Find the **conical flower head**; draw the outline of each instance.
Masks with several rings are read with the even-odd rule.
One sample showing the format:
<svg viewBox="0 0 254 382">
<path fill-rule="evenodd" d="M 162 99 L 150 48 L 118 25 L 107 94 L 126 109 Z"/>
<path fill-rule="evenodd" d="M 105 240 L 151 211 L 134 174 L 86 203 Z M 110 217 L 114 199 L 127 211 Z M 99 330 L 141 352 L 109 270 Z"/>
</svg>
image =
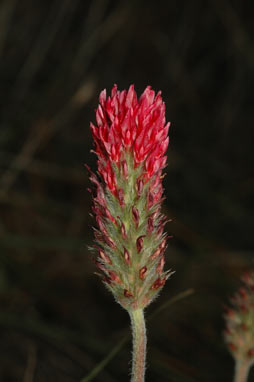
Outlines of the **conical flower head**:
<svg viewBox="0 0 254 382">
<path fill-rule="evenodd" d="M 233 307 L 228 309 L 225 315 L 226 325 L 226 329 L 224 333 L 225 340 L 232 355 L 235 360 L 244 361 L 250 364 L 254 364 L 254 271 L 245 273 L 242 279 L 243 285 L 231 300 Z"/>
<path fill-rule="evenodd" d="M 97 223 L 95 231 L 97 258 L 96 263 L 98 267 L 105 275 L 104 281 L 119 303 L 128 310 L 132 309 L 143 308 L 149 304 L 163 286 L 170 273 L 163 270 L 167 236 L 164 232 L 165 218 L 161 213 L 161 207 L 163 190 L 162 183 L 162 171 L 166 164 L 166 152 L 169 140 L 168 135 L 169 124 L 165 123 L 165 106 L 162 100 L 160 91 L 156 96 L 151 87 L 147 87 L 138 100 L 133 84 L 128 91 L 118 91 L 116 85 L 112 88 L 111 96 L 107 97 L 106 90 L 102 91 L 99 98 L 100 103 L 96 111 L 96 119 L 97 125 L 91 124 L 91 129 L 95 145 L 95 151 L 97 155 L 98 177 L 90 171 L 90 180 L 97 186 L 93 200 L 93 210 Z"/>
</svg>

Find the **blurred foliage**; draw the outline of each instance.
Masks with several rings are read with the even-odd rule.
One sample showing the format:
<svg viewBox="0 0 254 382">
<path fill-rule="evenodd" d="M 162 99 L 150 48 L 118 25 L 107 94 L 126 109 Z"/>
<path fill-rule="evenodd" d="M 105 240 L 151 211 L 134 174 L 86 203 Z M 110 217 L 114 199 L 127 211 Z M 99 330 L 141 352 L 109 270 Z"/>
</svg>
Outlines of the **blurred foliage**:
<svg viewBox="0 0 254 382">
<path fill-rule="evenodd" d="M 149 83 L 156 90 L 162 90 L 167 109 L 167 118 L 172 122 L 167 176 L 164 183 L 167 199 L 164 204 L 165 213 L 174 221 L 166 228 L 173 236 L 167 254 L 168 266 L 177 272 L 167 284 L 160 298 L 147 310 L 150 314 L 177 293 L 191 287 L 195 289 L 195 294 L 163 311 L 157 319 L 148 323 L 149 345 L 147 381 L 193 382 L 198 381 L 231 381 L 233 362 L 223 343 L 223 306 L 239 284 L 239 278 L 243 270 L 254 267 L 253 254 L 253 93 L 254 77 L 253 16 L 254 6 L 252 0 L 166 1 L 134 0 L 124 1 L 102 0 L 1 0 L 0 5 L 0 53 L 1 57 L 0 124 L 0 325 L 1 346 L 0 380 L 6 382 L 79 381 L 103 360 L 123 337 L 129 325 L 128 315 L 114 302 L 94 274 L 95 269 L 86 246 L 92 242 L 93 221 L 89 215 L 91 200 L 86 189 L 90 183 L 82 164 L 87 163 L 95 169 L 95 157 L 90 151 L 92 144 L 89 128 L 101 89 L 110 89 L 115 82 L 121 90 L 134 83 L 139 95 Z M 129 377 L 130 344 L 125 344 L 96 377 L 96 381 L 113 382 L 118 380 L 127 381 Z M 253 369 L 249 381 L 254 381 Z"/>
</svg>

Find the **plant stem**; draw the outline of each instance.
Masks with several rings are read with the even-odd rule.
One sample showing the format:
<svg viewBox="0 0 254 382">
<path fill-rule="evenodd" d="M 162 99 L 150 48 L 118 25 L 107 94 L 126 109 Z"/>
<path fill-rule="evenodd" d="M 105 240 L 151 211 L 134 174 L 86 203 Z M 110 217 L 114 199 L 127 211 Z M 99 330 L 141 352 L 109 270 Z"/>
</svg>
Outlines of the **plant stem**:
<svg viewBox="0 0 254 382">
<path fill-rule="evenodd" d="M 146 334 L 146 330 L 145 326 L 144 313 L 142 309 L 138 309 L 129 312 L 131 320 L 133 339 L 133 344 L 132 367 L 132 375 L 131 382 L 144 382 L 145 367 L 146 351 L 146 341 L 147 343 Z"/>
<path fill-rule="evenodd" d="M 245 360 L 236 360 L 235 365 L 234 382 L 247 382 L 249 371 L 251 364 L 250 362 L 246 362 Z"/>
</svg>

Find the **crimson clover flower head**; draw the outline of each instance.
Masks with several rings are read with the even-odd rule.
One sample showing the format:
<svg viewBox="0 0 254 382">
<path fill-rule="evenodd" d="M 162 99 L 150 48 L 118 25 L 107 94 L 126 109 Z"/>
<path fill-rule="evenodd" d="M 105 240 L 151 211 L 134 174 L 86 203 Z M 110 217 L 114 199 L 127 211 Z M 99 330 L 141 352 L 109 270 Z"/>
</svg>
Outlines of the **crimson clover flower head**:
<svg viewBox="0 0 254 382">
<path fill-rule="evenodd" d="M 95 193 L 93 199 L 93 210 L 98 226 L 94 229 L 96 242 L 95 246 L 98 256 L 96 263 L 98 267 L 105 275 L 104 281 L 119 303 L 127 309 L 145 308 L 157 294 L 171 273 L 163 271 L 167 236 L 164 232 L 165 218 L 161 212 L 161 204 L 163 199 L 162 172 L 166 164 L 166 152 L 169 141 L 168 135 L 169 125 L 165 120 L 165 107 L 159 91 L 156 95 L 149 85 L 138 100 L 133 84 L 128 90 L 119 91 L 115 84 L 109 97 L 104 89 L 99 96 L 99 105 L 96 111 L 96 125 L 91 123 L 91 130 L 95 145 L 98 170 L 96 175 L 90 171 L 90 179 L 95 185 Z"/>
<path fill-rule="evenodd" d="M 251 365 L 254 364 L 254 271 L 250 271 L 245 273 L 242 278 L 243 285 L 231 300 L 232 307 L 227 309 L 225 316 L 226 324 L 226 328 L 224 334 L 225 341 L 232 355 L 235 360 L 244 361 Z"/>
</svg>

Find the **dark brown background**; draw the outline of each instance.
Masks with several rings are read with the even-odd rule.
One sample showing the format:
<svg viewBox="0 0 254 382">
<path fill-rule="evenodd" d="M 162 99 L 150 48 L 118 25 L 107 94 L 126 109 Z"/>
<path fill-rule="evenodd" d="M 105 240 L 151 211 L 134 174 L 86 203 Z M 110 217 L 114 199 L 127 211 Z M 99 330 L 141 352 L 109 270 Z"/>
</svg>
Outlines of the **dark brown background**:
<svg viewBox="0 0 254 382">
<path fill-rule="evenodd" d="M 233 361 L 223 343 L 223 306 L 238 286 L 241 272 L 253 266 L 253 187 L 252 169 L 253 119 L 253 0 L 167 1 L 132 0 L 126 1 L 94 0 L 1 0 L 0 5 L 0 73 L 1 77 L 0 152 L 0 380 L 4 382 L 78 381 L 89 373 L 121 339 L 129 323 L 128 315 L 115 302 L 94 274 L 95 269 L 87 248 L 92 241 L 92 220 L 89 214 L 91 202 L 87 189 L 89 181 L 82 164 L 87 163 L 95 170 L 95 156 L 89 152 L 92 146 L 89 128 L 101 89 L 110 89 L 115 82 L 121 90 L 134 83 L 139 95 L 149 83 L 156 90 L 162 90 L 167 109 L 167 119 L 172 122 L 165 192 L 164 212 L 174 220 L 166 228 L 173 236 L 167 252 L 167 265 L 176 271 L 159 298 L 147 311 L 147 315 L 181 291 L 194 287 L 195 294 L 172 305 L 148 325 L 149 345 L 147 381 L 205 382 L 232 381 Z M 130 343 L 125 345 L 94 380 L 104 382 L 129 381 Z M 254 371 L 248 381 L 254 381 Z"/>
</svg>

